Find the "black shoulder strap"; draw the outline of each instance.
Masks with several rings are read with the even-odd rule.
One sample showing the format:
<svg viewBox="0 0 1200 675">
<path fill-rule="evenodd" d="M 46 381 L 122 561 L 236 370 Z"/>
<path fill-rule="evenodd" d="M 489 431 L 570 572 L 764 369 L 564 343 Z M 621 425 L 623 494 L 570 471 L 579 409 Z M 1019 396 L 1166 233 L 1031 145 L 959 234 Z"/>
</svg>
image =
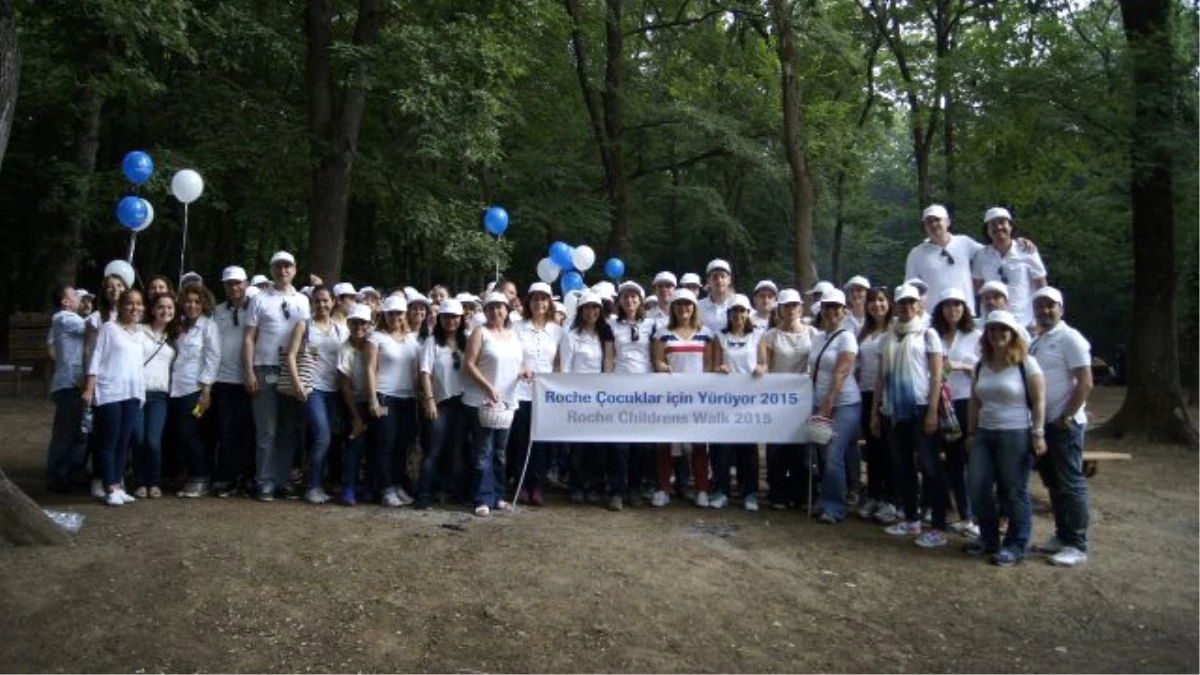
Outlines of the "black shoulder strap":
<svg viewBox="0 0 1200 675">
<path fill-rule="evenodd" d="M 1027 408 L 1032 411 L 1033 406 L 1026 377 L 1026 369 L 1023 361 L 1017 364 L 1025 396 Z M 979 377 L 983 365 L 983 361 L 981 360 L 976 365 L 973 380 L 977 384 Z"/>
<path fill-rule="evenodd" d="M 828 348 L 845 330 L 840 328 L 833 332 L 826 341 L 822 348 L 818 353 L 815 363 L 814 371 L 812 380 L 814 389 L 815 390 L 817 378 L 819 371 L 821 359 Z"/>
</svg>

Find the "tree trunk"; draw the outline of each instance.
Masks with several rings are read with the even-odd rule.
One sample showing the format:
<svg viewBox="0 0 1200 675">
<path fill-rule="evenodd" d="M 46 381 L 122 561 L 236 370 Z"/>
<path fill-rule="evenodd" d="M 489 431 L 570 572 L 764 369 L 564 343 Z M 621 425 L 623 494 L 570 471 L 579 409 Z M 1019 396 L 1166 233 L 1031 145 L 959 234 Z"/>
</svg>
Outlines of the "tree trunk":
<svg viewBox="0 0 1200 675">
<path fill-rule="evenodd" d="M 0 540 L 15 545 L 47 545 L 68 544 L 72 542 L 72 538 L 55 524 L 23 491 L 8 479 L 4 472 L 0 468 Z"/>
<path fill-rule="evenodd" d="M 1121 0 L 1120 4 L 1132 72 L 1134 113 L 1131 126 L 1131 189 L 1134 268 L 1134 292 L 1131 348 L 1129 353 L 1128 390 L 1122 407 L 1105 428 L 1107 434 L 1189 443 L 1194 449 L 1198 436 L 1187 415 L 1180 382 L 1176 321 L 1175 219 L 1170 140 L 1178 126 L 1172 100 L 1177 90 L 1171 40 L 1172 3 L 1168 0 Z"/>
<path fill-rule="evenodd" d="M 771 0 L 771 9 L 776 32 L 778 57 L 780 61 L 785 150 L 791 173 L 792 213 L 795 235 L 793 259 L 797 281 L 803 290 L 815 285 L 816 275 L 813 260 L 813 227 L 814 189 L 806 152 L 802 112 L 802 88 L 799 76 L 799 60 L 792 20 L 793 5 L 789 0 Z"/>
<path fill-rule="evenodd" d="M 332 11 L 327 0 L 309 0 L 305 17 L 307 41 L 306 66 L 306 85 L 308 93 L 309 119 L 313 159 L 309 238 L 309 269 L 326 280 L 334 281 L 340 278 L 346 233 L 351 176 L 366 99 L 365 80 L 368 63 L 365 56 L 360 56 L 354 65 L 339 108 L 333 106 L 332 50 Z M 360 0 L 353 38 L 354 45 L 359 48 L 372 47 L 378 43 L 384 17 L 380 0 Z"/>
<path fill-rule="evenodd" d="M 19 87 L 21 59 L 21 55 L 17 36 L 15 10 L 12 0 L 0 0 L 0 168 L 2 168 L 6 147 L 15 113 Z"/>
<path fill-rule="evenodd" d="M 835 195 L 836 201 L 835 222 L 831 252 L 831 272 L 835 285 L 843 279 L 841 263 L 841 251 L 845 222 L 846 194 L 846 174 L 845 170 L 840 170 L 837 175 L 835 183 Z"/>
</svg>

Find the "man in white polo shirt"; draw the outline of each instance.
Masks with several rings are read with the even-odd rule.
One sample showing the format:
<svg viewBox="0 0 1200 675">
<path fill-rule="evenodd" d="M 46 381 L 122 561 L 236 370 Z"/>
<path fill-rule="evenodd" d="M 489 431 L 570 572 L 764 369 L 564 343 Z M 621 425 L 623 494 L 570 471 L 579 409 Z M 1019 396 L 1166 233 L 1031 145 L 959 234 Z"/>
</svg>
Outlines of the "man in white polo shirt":
<svg viewBox="0 0 1200 675">
<path fill-rule="evenodd" d="M 734 298 L 731 268 L 727 261 L 720 259 L 714 259 L 708 263 L 706 270 L 708 282 L 708 295 L 697 303 L 701 320 L 715 335 L 725 328 L 728 320 L 727 311 Z"/>
<path fill-rule="evenodd" d="M 276 490 L 288 491 L 288 476 L 294 456 L 299 452 L 303 419 L 303 406 L 297 399 L 276 394 L 276 386 L 280 377 L 279 352 L 289 338 L 295 324 L 310 317 L 310 300 L 291 285 L 296 273 L 295 258 L 287 251 L 278 251 L 272 257 L 269 265 L 274 285 L 252 298 L 246 313 L 242 353 L 244 385 L 252 400 L 256 431 L 256 464 L 257 498 L 261 501 L 271 501 Z"/>
<path fill-rule="evenodd" d="M 999 281 L 1007 287 L 1009 309 L 1023 326 L 1033 322 L 1032 292 L 1046 285 L 1047 271 L 1036 249 L 1028 250 L 1015 244 L 1016 227 L 1008 210 L 1000 207 L 992 207 L 984 215 L 985 228 L 990 244 L 981 249 L 972 262 L 972 275 L 976 292 L 988 281 Z"/>
<path fill-rule="evenodd" d="M 1085 404 L 1093 385 L 1092 379 L 1090 345 L 1082 335 L 1063 321 L 1064 304 L 1061 292 L 1048 285 L 1035 292 L 1033 298 L 1034 313 L 1041 333 L 1031 344 L 1030 353 L 1041 367 L 1045 381 L 1045 437 L 1047 452 L 1038 465 L 1040 475 L 1049 492 L 1055 523 L 1055 534 L 1043 543 L 1033 547 L 1033 551 L 1050 555 L 1050 563 L 1061 566 L 1074 566 L 1087 561 L 1087 532 L 1089 521 L 1087 482 L 1083 472 L 1082 454 L 1087 420 Z"/>
<path fill-rule="evenodd" d="M 240 266 L 229 266 L 222 271 L 222 278 L 226 300 L 215 307 L 213 314 L 221 339 L 221 360 L 212 389 L 212 398 L 218 424 L 219 448 L 216 477 L 213 486 L 214 493 L 219 497 L 229 497 L 236 493 L 239 475 L 246 480 L 252 479 L 255 471 L 255 429 L 252 411 L 252 400 L 246 389 L 242 355 L 245 323 L 249 301 L 247 295 L 247 273 Z"/>
<path fill-rule="evenodd" d="M 927 297 L 939 298 L 944 290 L 953 287 L 962 291 L 971 314 L 975 315 L 974 287 L 971 270 L 971 260 L 984 247 L 969 236 L 951 234 L 949 230 L 951 224 L 948 212 L 942 205 L 934 204 L 925 209 L 922 215 L 922 223 L 927 239 L 912 249 L 906 260 L 905 275 L 906 279 L 919 278 L 927 284 Z"/>
</svg>

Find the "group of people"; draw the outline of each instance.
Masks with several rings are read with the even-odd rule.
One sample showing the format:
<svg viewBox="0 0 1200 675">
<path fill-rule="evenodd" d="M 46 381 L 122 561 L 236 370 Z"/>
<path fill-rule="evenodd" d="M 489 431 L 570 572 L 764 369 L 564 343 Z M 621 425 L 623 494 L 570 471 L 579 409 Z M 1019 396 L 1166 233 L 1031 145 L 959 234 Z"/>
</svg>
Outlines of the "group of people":
<svg viewBox="0 0 1200 675">
<path fill-rule="evenodd" d="M 1063 321 L 1064 295 L 1047 284 L 1047 271 L 1033 243 L 1018 237 L 1011 213 L 990 208 L 983 219 L 987 245 L 951 231 L 947 209 L 933 204 L 921 216 L 926 238 L 907 257 L 905 282 L 889 289 L 854 275 L 839 288 L 823 280 L 805 293 L 760 280 L 748 296 L 735 291 L 732 265 L 715 258 L 700 275 L 659 272 L 648 291 L 634 281 L 604 282 L 558 300 L 548 283 L 532 283 L 522 297 L 513 281 L 500 279 L 480 297 L 435 286 L 427 294 L 405 287 L 387 295 L 344 282 L 296 289 L 296 259 L 284 250 L 270 259 L 270 278 L 251 278 L 237 265 L 222 270 L 220 303 L 194 272 L 184 276 L 177 292 L 165 277 L 153 277 L 139 291 L 131 278 L 109 274 L 91 312 L 79 312 L 84 293 L 59 287 L 49 339 L 56 364 L 51 388 L 56 410 L 46 469 L 50 489 L 71 490 L 90 458 L 93 495 L 114 507 L 163 494 L 163 429 L 172 429 L 188 475 L 178 497 L 248 495 L 265 502 L 286 495 L 319 505 L 333 500 L 325 488 L 336 484 L 341 503 L 431 508 L 438 493 L 469 503 L 478 517 L 509 506 L 511 497 L 540 507 L 551 484 L 564 479 L 571 502 L 665 506 L 675 497 L 705 508 L 727 508 L 737 496 L 746 510 L 759 509 L 760 448 L 753 444 L 561 444 L 530 441 L 533 381 L 541 373 L 807 373 L 813 386 L 811 418 L 833 430 L 826 442 L 767 446 L 766 500 L 772 508 L 807 507 L 821 523 L 837 524 L 852 513 L 928 549 L 946 546 L 949 533 L 965 536 L 964 550 L 1004 567 L 1020 562 L 1031 547 L 1030 473 L 1036 466 L 1052 500 L 1056 532 L 1034 550 L 1067 567 L 1087 560 L 1088 501 L 1081 461 L 1092 363 L 1086 338 Z M 205 421 L 214 416 L 216 442 L 206 442 Z M 412 449 L 421 452 L 415 481 L 409 468 Z"/>
</svg>

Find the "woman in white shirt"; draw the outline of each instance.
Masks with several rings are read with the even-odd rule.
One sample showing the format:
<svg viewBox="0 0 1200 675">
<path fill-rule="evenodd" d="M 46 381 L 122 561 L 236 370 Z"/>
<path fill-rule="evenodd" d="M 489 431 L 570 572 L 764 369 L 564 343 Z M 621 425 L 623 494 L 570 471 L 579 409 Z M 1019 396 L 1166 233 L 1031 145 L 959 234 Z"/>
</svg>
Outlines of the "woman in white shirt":
<svg viewBox="0 0 1200 675">
<path fill-rule="evenodd" d="M 307 487 L 303 497 L 306 502 L 314 504 L 327 503 L 331 498 L 322 487 L 325 467 L 332 440 L 332 430 L 338 414 L 338 369 L 342 347 L 350 332 L 333 317 L 334 299 L 331 289 L 321 284 L 311 291 L 311 316 L 295 324 L 289 337 L 287 354 L 289 373 L 280 376 L 291 376 L 296 397 L 303 402 L 311 441 L 311 449 Z M 310 367 L 307 387 L 300 377 L 300 354 L 303 349 Z"/>
<path fill-rule="evenodd" d="M 361 493 L 356 490 L 361 458 L 366 450 L 370 436 L 371 417 L 367 410 L 366 361 L 365 352 L 368 347 L 371 330 L 372 310 L 367 304 L 355 304 L 347 314 L 346 322 L 349 337 L 341 349 L 338 367 L 338 384 L 348 416 L 348 426 L 342 470 L 342 503 L 352 507 L 360 500 L 368 502 L 372 501 L 369 485 L 373 471 L 371 462 L 367 461 L 368 485 L 362 487 Z"/>
<path fill-rule="evenodd" d="M 657 322 L 646 314 L 644 289 L 634 281 L 624 281 L 618 288 L 616 315 L 609 323 L 614 339 L 614 359 L 613 372 L 621 374 L 642 374 L 652 372 L 652 344 L 656 331 Z M 616 486 L 616 494 L 628 497 L 634 506 L 641 505 L 643 488 L 650 489 L 657 483 L 654 457 L 655 445 L 646 443 L 614 443 L 609 446 L 609 480 L 610 492 Z"/>
<path fill-rule="evenodd" d="M 865 442 L 865 459 L 867 466 L 867 498 L 858 511 L 860 518 L 873 519 L 885 525 L 893 524 L 899 517 L 896 505 L 897 497 L 893 482 L 893 471 L 890 452 L 886 442 L 886 434 L 872 433 L 870 421 L 872 412 L 877 401 L 876 378 L 878 374 L 881 342 L 887 333 L 892 317 L 892 306 L 888 291 L 885 287 L 875 287 L 867 291 L 866 304 L 866 317 L 862 330 L 858 333 L 859 351 L 857 374 L 859 387 L 863 400 L 860 423 L 860 432 Z"/>
<path fill-rule="evenodd" d="M 507 298 L 502 293 L 488 293 L 484 300 L 485 323 L 470 335 L 464 359 L 464 367 L 472 385 L 465 390 L 463 399 L 469 428 L 474 432 L 474 466 L 478 479 L 474 499 L 476 516 L 487 517 L 492 509 L 508 509 L 509 503 L 503 499 L 505 474 L 505 457 L 509 428 L 484 427 L 481 421 L 481 408 L 517 408 L 515 391 L 524 360 L 524 353 L 519 339 L 511 328 Z"/>
<path fill-rule="evenodd" d="M 429 339 L 424 340 L 419 359 L 419 374 L 421 407 L 425 422 L 424 433 L 425 449 L 417 485 L 416 507 L 423 510 L 431 507 L 435 483 L 440 483 L 445 492 L 453 492 L 458 498 L 465 498 L 469 494 L 464 469 L 470 462 L 464 462 L 464 432 L 462 399 L 463 389 L 462 361 L 467 339 L 463 318 L 463 306 L 458 300 L 447 299 L 440 304 L 437 319 Z M 449 464 L 450 471 L 439 471 L 439 464 Z"/>
<path fill-rule="evenodd" d="M 531 285 L 524 300 L 523 319 L 514 324 L 513 329 L 520 340 L 524 356 L 521 377 L 515 390 L 519 407 L 515 414 L 507 444 L 508 472 L 514 482 L 519 480 L 519 473 L 526 463 L 526 453 L 529 451 L 528 466 L 520 497 L 521 501 L 539 506 L 543 505 L 548 459 L 552 444 L 544 442 L 535 442 L 531 449 L 529 444 L 530 436 L 533 393 L 533 380 L 537 374 L 558 371 L 558 353 L 564 330 L 555 322 L 551 287 L 542 281 Z"/>
<path fill-rule="evenodd" d="M 768 330 L 761 340 L 759 350 L 759 362 L 765 364 L 768 373 L 806 373 L 815 330 L 801 319 L 803 304 L 799 292 L 794 289 L 783 289 L 778 295 L 776 327 Z M 802 445 L 767 445 L 768 497 L 772 508 L 781 509 L 787 508 L 788 504 L 800 502 L 804 497 L 800 489 L 801 477 L 806 451 Z"/>
<path fill-rule="evenodd" d="M 96 309 L 86 316 L 86 322 L 84 344 L 84 373 L 88 371 L 100 329 L 104 323 L 116 320 L 121 295 L 129 288 L 125 280 L 120 274 L 108 274 L 103 279 L 101 292 L 96 301 Z M 94 418 L 93 432 L 89 434 L 86 451 L 92 465 L 92 496 L 98 499 L 106 499 L 107 493 L 103 480 L 103 461 L 102 457 L 103 421 L 97 414 Z"/>
<path fill-rule="evenodd" d="M 143 365 L 146 397 L 133 431 L 132 441 L 134 449 L 135 473 L 139 487 L 133 492 L 136 498 L 161 498 L 162 450 L 163 435 L 168 415 L 172 364 L 176 354 L 174 340 L 178 327 L 175 321 L 176 301 L 173 295 L 158 295 L 154 300 L 150 312 L 150 323 L 142 325 L 140 335 L 143 351 Z"/>
<path fill-rule="evenodd" d="M 127 450 L 145 394 L 145 382 L 143 368 L 143 351 L 139 323 L 144 312 L 143 297 L 139 291 L 132 289 L 120 293 L 117 320 L 104 322 L 97 335 L 95 349 L 89 364 L 87 382 L 82 395 L 86 406 L 96 404 L 96 415 L 101 421 L 101 460 L 106 503 L 111 506 L 119 506 L 136 500 L 121 487 L 125 471 Z"/>
<path fill-rule="evenodd" d="M 177 444 L 184 450 L 189 480 L 177 494 L 181 497 L 192 498 L 200 497 L 208 493 L 211 475 L 210 466 L 200 426 L 200 419 L 211 405 L 211 389 L 220 366 L 221 348 L 219 329 L 211 317 L 215 301 L 210 291 L 198 284 L 187 284 L 179 293 L 180 312 L 177 317 L 178 329 L 175 341 L 177 355 L 172 368 L 171 389 L 171 410 L 176 432 Z"/>
<path fill-rule="evenodd" d="M 408 449 L 416 434 L 416 410 L 415 387 L 419 364 L 420 343 L 415 332 L 410 331 L 406 318 L 414 315 L 402 296 L 394 294 L 383 300 L 382 325 L 371 335 L 365 352 L 368 404 L 372 419 L 376 476 L 376 488 L 380 491 L 381 503 L 390 507 L 406 506 L 414 502 L 410 494 L 415 491 L 408 474 Z M 424 313 L 420 313 L 419 320 L 424 322 Z"/>
<path fill-rule="evenodd" d="M 809 359 L 809 372 L 814 384 L 813 414 L 831 420 L 834 432 L 831 441 L 822 448 L 824 457 L 820 465 L 822 478 L 821 499 L 819 521 L 831 524 L 842 522 L 846 515 L 847 475 L 855 485 L 859 480 L 847 468 L 848 463 L 857 468 L 860 462 L 857 445 L 861 413 L 861 396 L 853 372 L 857 361 L 858 343 L 853 333 L 842 326 L 846 313 L 846 300 L 843 291 L 833 289 L 822 295 L 820 312 L 821 330 L 814 340 Z"/>
<path fill-rule="evenodd" d="M 941 338 L 945 352 L 944 371 L 955 415 L 961 426 L 966 423 L 969 405 L 972 375 L 979 358 L 981 332 L 975 328 L 975 320 L 966 309 L 965 299 L 960 289 L 953 287 L 943 291 L 933 312 L 933 326 Z M 966 487 L 966 453 L 965 437 L 954 441 L 941 440 L 941 444 L 946 481 L 959 515 L 959 521 L 947 525 L 951 531 L 976 538 L 980 532 L 974 523 L 969 496 Z M 943 500 L 943 509 L 949 509 Z"/>
<path fill-rule="evenodd" d="M 575 373 L 598 374 L 612 371 L 615 352 L 612 330 L 603 316 L 603 305 L 601 296 L 592 290 L 581 294 L 572 326 L 564 333 L 560 345 L 560 365 L 563 373 Z M 575 503 L 598 503 L 605 487 L 604 472 L 607 465 L 606 444 L 586 443 L 572 443 L 570 449 L 571 469 L 569 475 L 570 500 Z M 622 508 L 622 493 L 610 491 L 610 509 L 618 510 Z"/>
<path fill-rule="evenodd" d="M 971 445 L 968 474 L 972 498 L 981 529 L 980 539 L 965 546 L 963 550 L 972 555 L 991 555 L 992 564 L 1004 567 L 1015 565 L 1024 558 L 1032 527 L 1032 511 L 1028 483 L 1035 456 L 1042 457 L 1047 451 L 1044 437 L 1045 399 L 1044 377 L 1036 359 L 1028 355 L 1025 334 L 1019 321 L 1009 312 L 998 310 L 988 314 L 980 361 L 975 374 L 967 424 L 968 441 Z M 1008 524 L 1001 542 L 997 507 L 1008 516 Z"/>
<path fill-rule="evenodd" d="M 764 331 L 754 323 L 749 299 L 741 294 L 736 294 L 727 310 L 727 322 L 725 328 L 718 332 L 710 347 L 712 351 L 711 361 L 715 372 L 725 374 L 731 373 L 761 375 L 766 372 L 766 366 L 758 361 L 759 347 Z M 715 490 L 709 501 L 709 507 L 718 509 L 726 507 L 732 494 L 730 471 L 735 461 L 739 487 L 742 493 L 744 508 L 749 511 L 758 511 L 757 497 L 759 469 L 758 444 L 712 444 L 710 448 L 710 458 L 714 474 Z"/>
</svg>

